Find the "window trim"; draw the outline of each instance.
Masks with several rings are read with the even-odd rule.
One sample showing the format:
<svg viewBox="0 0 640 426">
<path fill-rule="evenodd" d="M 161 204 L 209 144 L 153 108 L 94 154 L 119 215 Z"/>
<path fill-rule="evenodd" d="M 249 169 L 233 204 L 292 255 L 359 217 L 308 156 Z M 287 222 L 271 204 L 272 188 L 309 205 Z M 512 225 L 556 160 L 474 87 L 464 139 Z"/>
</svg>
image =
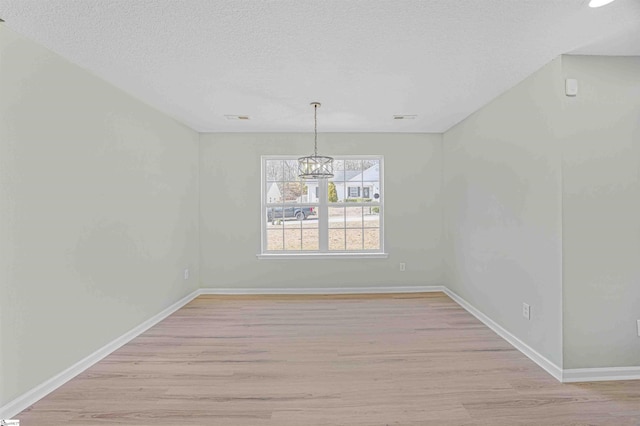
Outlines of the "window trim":
<svg viewBox="0 0 640 426">
<path fill-rule="evenodd" d="M 267 240 L 266 211 L 271 203 L 267 203 L 265 199 L 267 190 L 266 172 L 265 168 L 267 160 L 297 160 L 298 156 L 286 155 L 262 155 L 260 159 L 261 171 L 260 179 L 261 183 L 260 200 L 260 227 L 261 231 L 260 252 L 256 255 L 258 259 L 332 259 L 340 258 L 361 259 L 387 258 L 388 254 L 385 250 L 384 225 L 384 155 L 349 155 L 333 156 L 337 160 L 377 160 L 380 168 L 379 176 L 379 190 L 382 195 L 380 202 L 375 202 L 343 203 L 329 203 L 327 199 L 327 186 L 318 185 L 317 189 L 320 196 L 316 202 L 297 203 L 301 206 L 312 206 L 318 209 L 318 215 L 327 215 L 329 207 L 360 207 L 375 206 L 380 208 L 381 214 L 379 225 L 379 234 L 380 248 L 373 250 L 334 250 L 320 251 L 322 242 L 319 250 L 309 250 L 267 251 L 265 245 Z M 319 239 L 328 238 L 328 224 L 325 229 L 319 222 L 318 227 Z M 323 236 L 323 230 L 326 235 Z"/>
</svg>

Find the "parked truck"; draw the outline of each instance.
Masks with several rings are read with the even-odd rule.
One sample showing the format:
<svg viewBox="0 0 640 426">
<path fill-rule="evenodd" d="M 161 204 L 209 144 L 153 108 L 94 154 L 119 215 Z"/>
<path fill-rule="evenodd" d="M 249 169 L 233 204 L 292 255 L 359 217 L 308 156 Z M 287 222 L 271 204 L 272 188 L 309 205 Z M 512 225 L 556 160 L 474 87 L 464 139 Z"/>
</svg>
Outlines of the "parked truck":
<svg viewBox="0 0 640 426">
<path fill-rule="evenodd" d="M 278 219 L 294 218 L 297 220 L 305 220 L 310 216 L 316 214 L 314 207 L 288 206 L 284 207 L 271 207 L 267 209 L 267 221 L 272 222 Z"/>
</svg>

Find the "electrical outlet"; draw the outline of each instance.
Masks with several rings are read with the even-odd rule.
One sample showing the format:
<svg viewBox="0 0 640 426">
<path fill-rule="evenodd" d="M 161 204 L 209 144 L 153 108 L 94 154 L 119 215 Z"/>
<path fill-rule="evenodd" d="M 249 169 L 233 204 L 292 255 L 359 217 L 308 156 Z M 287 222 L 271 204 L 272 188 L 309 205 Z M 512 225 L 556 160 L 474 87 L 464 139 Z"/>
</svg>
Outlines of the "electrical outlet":
<svg viewBox="0 0 640 426">
<path fill-rule="evenodd" d="M 184 280 L 188 280 L 189 278 L 189 269 L 187 268 L 185 269 L 184 270 Z"/>
<path fill-rule="evenodd" d="M 399 267 L 400 271 L 404 272 L 406 269 L 406 263 L 402 262 L 399 265 Z"/>
<path fill-rule="evenodd" d="M 523 303 L 522 306 L 522 314 L 525 319 L 530 320 L 530 305 Z"/>
</svg>

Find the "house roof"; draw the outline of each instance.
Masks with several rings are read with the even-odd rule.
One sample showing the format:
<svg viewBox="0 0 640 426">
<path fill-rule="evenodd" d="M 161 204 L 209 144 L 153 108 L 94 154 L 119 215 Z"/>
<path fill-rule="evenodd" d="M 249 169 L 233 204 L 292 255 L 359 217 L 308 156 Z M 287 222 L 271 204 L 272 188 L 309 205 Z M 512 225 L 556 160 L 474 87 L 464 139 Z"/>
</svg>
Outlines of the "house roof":
<svg viewBox="0 0 640 426">
<path fill-rule="evenodd" d="M 349 181 L 355 176 L 359 175 L 360 173 L 359 171 L 349 170 L 343 171 L 345 170 L 334 170 L 334 177 L 330 180 L 337 182 L 345 181 Z"/>
<path fill-rule="evenodd" d="M 361 181 L 379 181 L 379 164 L 376 164 L 367 169 L 350 179 L 350 181 L 356 182 Z"/>
<path fill-rule="evenodd" d="M 278 194 L 280 194 L 280 190 L 277 183 L 275 182 L 274 182 L 270 184 L 267 191 L 269 193 L 273 190 L 277 191 Z"/>
</svg>

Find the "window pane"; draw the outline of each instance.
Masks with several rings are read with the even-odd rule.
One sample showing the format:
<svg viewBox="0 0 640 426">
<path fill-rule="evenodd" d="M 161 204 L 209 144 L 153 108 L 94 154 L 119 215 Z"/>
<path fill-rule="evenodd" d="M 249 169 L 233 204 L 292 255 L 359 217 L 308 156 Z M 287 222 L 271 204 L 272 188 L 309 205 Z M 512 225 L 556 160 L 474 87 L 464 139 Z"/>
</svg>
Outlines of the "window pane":
<svg viewBox="0 0 640 426">
<path fill-rule="evenodd" d="M 347 182 L 341 181 L 337 183 L 336 182 L 336 187 L 338 198 L 338 202 L 344 202 L 345 199 L 347 199 L 347 187 L 346 183 Z"/>
<path fill-rule="evenodd" d="M 280 203 L 283 201 L 282 194 L 282 182 L 271 182 L 267 182 L 265 197 L 265 203 Z"/>
<path fill-rule="evenodd" d="M 364 250 L 375 250 L 380 249 L 379 233 L 379 229 L 375 228 L 369 228 L 364 230 Z"/>
<path fill-rule="evenodd" d="M 329 250 L 346 250 L 345 239 L 345 229 L 329 229 Z"/>
<path fill-rule="evenodd" d="M 271 251 L 276 250 L 284 250 L 283 241 L 283 229 L 267 229 L 267 250 Z"/>
<path fill-rule="evenodd" d="M 363 216 L 362 218 L 363 211 L 363 207 L 347 207 L 346 210 L 346 228 L 362 228 L 363 224 Z"/>
<path fill-rule="evenodd" d="M 288 181 L 295 181 L 300 180 L 298 176 L 299 171 L 298 170 L 298 161 L 294 159 L 295 160 L 283 160 L 283 173 L 284 175 L 283 180 Z"/>
<path fill-rule="evenodd" d="M 284 181 L 283 164 L 283 160 L 265 160 L 265 176 L 267 181 Z"/>
<path fill-rule="evenodd" d="M 297 203 L 306 202 L 308 188 L 303 182 L 299 181 L 287 181 L 282 183 L 282 198 L 285 203 Z"/>
<path fill-rule="evenodd" d="M 295 229 L 284 229 L 284 246 L 285 250 L 301 250 L 302 245 L 301 240 L 301 228 Z"/>
<path fill-rule="evenodd" d="M 344 176 L 345 182 L 344 193 L 345 199 L 357 198 L 361 196 L 361 170 L 344 170 Z"/>
<path fill-rule="evenodd" d="M 344 160 L 335 160 L 334 163 L 334 177 L 328 180 L 328 192 L 327 190 L 328 200 L 330 203 L 341 202 L 345 199 L 345 193 L 346 189 L 345 184 Z"/>
<path fill-rule="evenodd" d="M 379 228 L 380 224 L 379 207 L 375 206 L 371 207 L 363 207 L 363 226 L 366 228 Z"/>
<path fill-rule="evenodd" d="M 355 176 L 354 174 L 352 177 L 356 176 L 358 174 L 362 171 L 362 161 L 360 160 L 345 160 L 344 163 L 344 170 L 347 171 L 353 171 L 357 172 Z"/>
<path fill-rule="evenodd" d="M 380 164 L 379 160 L 363 160 L 363 171 L 360 177 L 360 184 L 362 188 L 362 198 L 371 199 L 366 201 L 379 200 L 380 194 Z M 375 194 L 379 194 L 376 199 Z"/>
<path fill-rule="evenodd" d="M 282 228 L 283 224 L 283 209 L 280 205 L 276 207 L 268 207 L 266 210 L 266 215 L 267 229 L 272 229 L 276 227 Z"/>
<path fill-rule="evenodd" d="M 319 202 L 319 198 L 318 200 L 320 190 L 319 187 L 320 182 L 317 180 L 306 180 L 302 181 L 302 185 L 303 183 L 302 192 L 302 202 L 315 203 Z"/>
<path fill-rule="evenodd" d="M 268 207 L 266 210 L 266 218 L 269 225 L 268 226 L 272 225 L 277 226 L 282 226 L 283 220 L 287 211 L 281 206 L 275 206 L 273 207 Z"/>
<path fill-rule="evenodd" d="M 346 229 L 346 250 L 362 250 L 363 246 L 363 233 L 362 229 Z"/>
<path fill-rule="evenodd" d="M 368 198 L 372 201 L 376 202 L 380 202 L 381 193 L 380 189 L 380 185 L 379 181 L 366 181 L 362 183 L 363 187 L 363 193 L 369 193 L 363 198 Z M 377 193 L 377 198 L 376 196 Z"/>
<path fill-rule="evenodd" d="M 328 212 L 329 216 L 328 221 L 328 228 L 345 228 L 345 209 L 342 207 L 329 207 Z"/>
<path fill-rule="evenodd" d="M 344 199 L 344 184 L 340 182 L 336 182 L 332 180 L 328 180 L 328 186 L 327 191 L 328 201 L 331 203 L 336 203 Z M 335 175 L 335 170 L 334 173 Z"/>
<path fill-rule="evenodd" d="M 302 233 L 302 250 L 319 250 L 319 232 L 318 228 L 312 229 L 314 228 L 303 228 Z"/>
<path fill-rule="evenodd" d="M 317 225 L 317 207 L 313 206 L 295 205 L 289 205 L 279 206 L 275 206 L 267 207 L 266 212 L 266 220 L 269 225 L 266 226 L 287 224 L 292 221 L 298 222 L 301 221 L 314 221 Z"/>
<path fill-rule="evenodd" d="M 318 217 L 316 216 L 310 216 L 306 219 L 301 221 L 297 221 L 297 223 L 299 223 L 301 227 L 305 229 L 318 228 Z"/>
<path fill-rule="evenodd" d="M 363 161 L 363 181 L 372 180 L 379 180 L 379 165 L 380 161 L 376 159 L 367 159 Z M 376 174 L 375 178 L 370 177 L 372 172 Z"/>
</svg>

